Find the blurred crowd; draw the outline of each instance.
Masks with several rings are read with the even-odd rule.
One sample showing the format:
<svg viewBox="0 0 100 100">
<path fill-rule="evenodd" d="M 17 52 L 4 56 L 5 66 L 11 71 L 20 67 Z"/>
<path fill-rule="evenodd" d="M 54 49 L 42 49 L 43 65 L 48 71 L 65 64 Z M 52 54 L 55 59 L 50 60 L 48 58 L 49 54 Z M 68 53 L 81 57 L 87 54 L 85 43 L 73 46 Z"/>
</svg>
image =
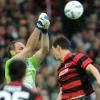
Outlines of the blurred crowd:
<svg viewBox="0 0 100 100">
<path fill-rule="evenodd" d="M 51 26 L 49 30 L 50 39 L 51 43 L 58 35 L 61 36 L 63 35 L 68 37 L 71 41 L 72 44 L 71 47 L 72 50 L 78 52 L 86 52 L 90 58 L 92 58 L 94 62 L 98 69 L 100 69 L 100 0 L 79 0 L 84 6 L 84 13 L 82 17 L 80 19 L 76 20 L 71 20 L 66 18 L 63 11 L 64 7 L 67 2 L 72 0 L 0 0 L 0 62 L 4 63 L 6 59 L 10 58 L 9 57 L 7 51 L 7 45 L 12 41 L 20 39 L 25 43 L 31 33 L 34 29 L 36 20 L 41 11 L 47 12 L 50 18 L 51 22 Z M 36 83 L 39 90 L 44 99 L 42 100 L 56 100 L 59 90 L 58 86 L 57 85 L 56 72 L 57 66 L 59 63 L 51 56 L 52 52 L 51 50 L 50 52 L 38 71 L 38 73 L 36 79 Z"/>
</svg>

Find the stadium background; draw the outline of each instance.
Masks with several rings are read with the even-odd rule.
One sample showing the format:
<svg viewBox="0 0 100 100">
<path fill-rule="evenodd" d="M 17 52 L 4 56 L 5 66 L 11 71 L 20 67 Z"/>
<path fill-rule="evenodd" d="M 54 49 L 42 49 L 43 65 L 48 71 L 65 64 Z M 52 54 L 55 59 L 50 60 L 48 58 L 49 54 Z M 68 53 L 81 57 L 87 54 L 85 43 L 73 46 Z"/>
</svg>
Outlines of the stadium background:
<svg viewBox="0 0 100 100">
<path fill-rule="evenodd" d="M 35 26 L 35 22 L 40 12 L 45 11 L 43 12 L 47 12 L 51 20 L 51 26 L 49 30 L 50 40 L 53 41 L 56 37 L 58 35 L 62 35 L 66 36 L 71 40 L 72 44 L 72 46 L 71 46 L 73 51 L 85 52 L 89 55 L 88 56 L 92 58 L 96 67 L 100 70 L 100 0 L 79 0 L 84 6 L 84 13 L 82 17 L 80 19 L 76 20 L 70 20 L 66 18 L 63 12 L 64 6 L 69 0 L 0 0 L 0 63 L 4 64 L 5 60 L 9 57 L 7 51 L 7 46 L 11 41 L 20 39 L 25 43 L 30 34 L 33 30 Z M 58 63 L 56 60 L 51 57 L 52 51 L 50 51 L 47 58 L 46 58 L 41 66 L 40 70 L 38 72 L 36 79 L 36 83 L 39 90 L 41 94 L 44 98 L 43 100 L 56 100 L 59 91 L 58 91 L 56 75 L 56 71 Z M 39 47 L 40 46 L 36 47 L 39 48 Z"/>
</svg>

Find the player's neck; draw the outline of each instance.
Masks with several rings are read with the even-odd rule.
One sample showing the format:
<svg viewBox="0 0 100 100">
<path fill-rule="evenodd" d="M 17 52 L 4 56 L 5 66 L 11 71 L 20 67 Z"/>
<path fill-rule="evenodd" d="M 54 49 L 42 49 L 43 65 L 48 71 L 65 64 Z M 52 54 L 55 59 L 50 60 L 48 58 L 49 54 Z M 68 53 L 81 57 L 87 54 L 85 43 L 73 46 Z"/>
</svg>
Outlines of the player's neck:
<svg viewBox="0 0 100 100">
<path fill-rule="evenodd" d="M 72 53 L 68 50 L 65 49 L 61 51 L 61 56 L 60 57 L 61 61 L 63 61 L 66 54 L 67 56 L 68 53 Z"/>
</svg>

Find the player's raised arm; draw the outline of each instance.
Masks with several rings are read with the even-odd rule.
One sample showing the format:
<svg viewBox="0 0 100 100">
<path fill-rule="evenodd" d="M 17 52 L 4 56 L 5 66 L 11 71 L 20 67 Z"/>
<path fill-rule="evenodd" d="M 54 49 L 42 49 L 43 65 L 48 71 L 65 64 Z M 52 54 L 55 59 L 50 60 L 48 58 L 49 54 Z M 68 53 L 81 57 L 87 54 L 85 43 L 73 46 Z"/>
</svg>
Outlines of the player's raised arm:
<svg viewBox="0 0 100 100">
<path fill-rule="evenodd" d="M 37 46 L 37 42 L 38 44 L 39 37 L 41 30 L 36 27 L 35 28 L 28 40 L 25 48 L 32 50 L 31 51 L 35 49 Z"/>
<path fill-rule="evenodd" d="M 35 49 L 38 43 L 39 39 L 40 33 L 42 30 L 44 26 L 44 23 L 42 23 L 41 15 L 43 15 L 43 13 L 41 13 L 38 20 L 35 28 L 28 40 L 25 47 L 19 55 L 18 57 L 24 59 L 25 59 L 31 55 L 33 50 L 34 49 Z"/>
<path fill-rule="evenodd" d="M 44 35 L 43 33 L 41 42 L 41 46 L 40 50 L 35 53 L 35 57 L 36 57 L 38 63 L 40 64 L 43 60 L 49 51 L 49 39 L 48 34 Z"/>
<path fill-rule="evenodd" d="M 41 46 L 39 50 L 35 53 L 35 56 L 39 64 L 40 63 L 42 62 L 44 58 L 47 54 L 49 51 L 49 41 L 48 32 L 47 31 L 50 24 L 48 17 L 46 13 L 44 13 L 41 17 L 43 22 L 45 23 L 44 29 L 43 29 L 41 34 L 42 34 L 41 42 Z"/>
</svg>

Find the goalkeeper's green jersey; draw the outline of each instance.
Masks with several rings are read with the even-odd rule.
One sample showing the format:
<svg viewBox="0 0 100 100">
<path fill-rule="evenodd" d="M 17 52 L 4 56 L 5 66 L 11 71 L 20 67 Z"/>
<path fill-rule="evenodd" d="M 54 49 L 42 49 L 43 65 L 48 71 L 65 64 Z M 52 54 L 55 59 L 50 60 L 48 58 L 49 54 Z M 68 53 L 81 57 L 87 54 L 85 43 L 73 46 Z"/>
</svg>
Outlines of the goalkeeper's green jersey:
<svg viewBox="0 0 100 100">
<path fill-rule="evenodd" d="M 23 81 L 24 85 L 29 88 L 35 88 L 35 86 L 36 88 L 35 83 L 36 69 L 40 66 L 39 65 L 34 55 L 31 57 L 26 59 L 27 69 L 26 70 L 26 74 Z M 16 56 L 15 56 L 10 59 L 6 61 L 5 68 L 5 79 L 8 84 L 11 80 L 9 74 L 9 65 L 11 62 L 13 60 L 19 57 L 18 56 L 17 54 Z M 13 65 L 13 67 L 14 67 L 14 66 Z M 21 66 L 20 67 L 21 69 Z"/>
</svg>

